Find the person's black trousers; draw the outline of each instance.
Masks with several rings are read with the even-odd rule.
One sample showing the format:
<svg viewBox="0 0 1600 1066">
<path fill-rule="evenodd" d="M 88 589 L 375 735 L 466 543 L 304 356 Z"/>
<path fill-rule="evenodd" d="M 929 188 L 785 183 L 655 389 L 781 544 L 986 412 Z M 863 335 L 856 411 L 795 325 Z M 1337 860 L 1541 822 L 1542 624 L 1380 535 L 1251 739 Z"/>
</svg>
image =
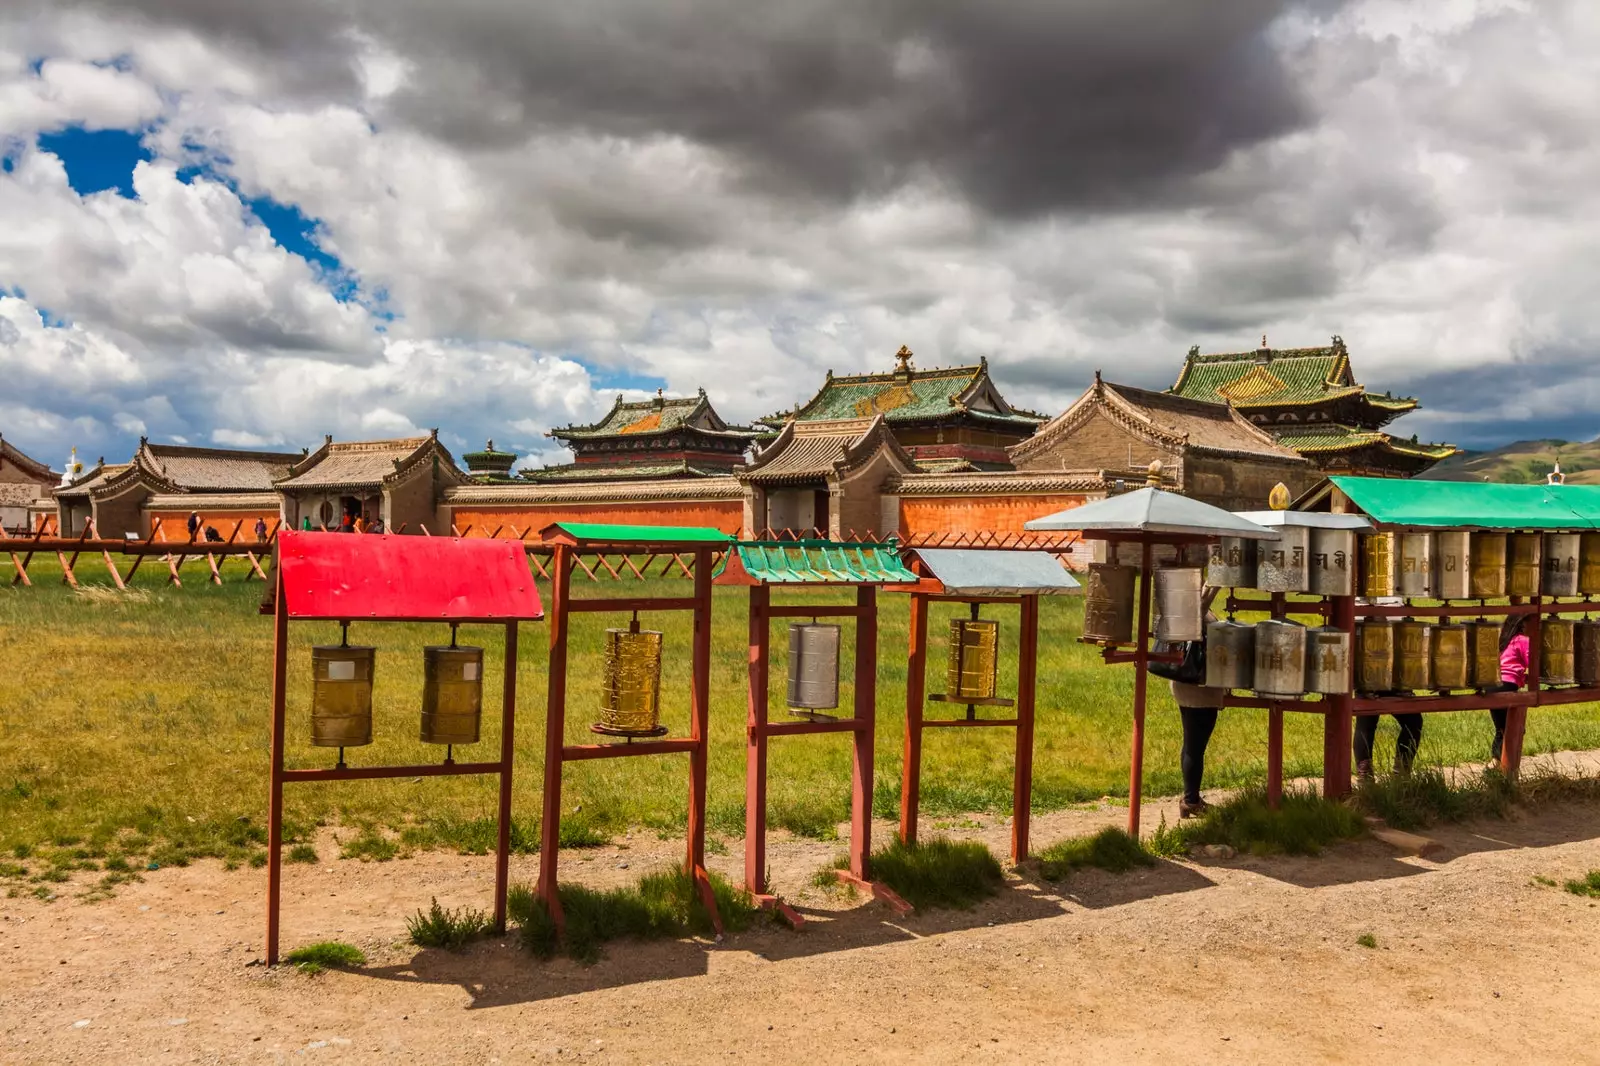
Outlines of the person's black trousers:
<svg viewBox="0 0 1600 1066">
<path fill-rule="evenodd" d="M 1420 744 L 1423 726 L 1423 715 L 1419 713 L 1391 714 L 1399 727 L 1394 766 L 1396 772 L 1405 772 L 1410 769 Z M 1364 763 L 1371 763 L 1375 737 L 1378 725 L 1378 715 L 1356 716 L 1353 733 L 1353 754 L 1358 766 Z"/>
<path fill-rule="evenodd" d="M 1491 758 L 1497 760 L 1501 757 L 1508 714 L 1508 708 L 1491 708 L 1489 712 L 1494 728 L 1494 733 L 1491 748 Z M 1508 682 L 1502 682 L 1498 689 L 1492 691 L 1501 693 L 1518 691 L 1518 686 Z"/>
<path fill-rule="evenodd" d="M 1180 756 L 1180 764 L 1185 801 L 1192 804 L 1199 802 L 1206 749 L 1218 719 L 1218 708 L 1190 708 L 1180 707 L 1183 741 Z"/>
</svg>

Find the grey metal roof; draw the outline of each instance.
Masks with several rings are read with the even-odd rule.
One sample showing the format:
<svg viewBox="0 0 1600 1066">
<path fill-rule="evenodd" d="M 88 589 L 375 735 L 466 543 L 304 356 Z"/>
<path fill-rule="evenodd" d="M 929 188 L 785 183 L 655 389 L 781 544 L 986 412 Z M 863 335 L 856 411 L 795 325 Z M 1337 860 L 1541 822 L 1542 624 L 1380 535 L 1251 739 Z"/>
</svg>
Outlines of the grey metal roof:
<svg viewBox="0 0 1600 1066">
<path fill-rule="evenodd" d="M 1080 584 L 1051 553 L 1040 551 L 938 549 L 915 549 L 916 554 L 931 574 L 943 584 L 947 593 L 954 595 L 1052 595 L 1079 592 Z"/>
<path fill-rule="evenodd" d="M 1162 533 L 1191 536 L 1228 536 L 1262 540 L 1277 540 L 1279 534 L 1222 509 L 1179 494 L 1151 487 L 1146 487 L 1026 522 L 1024 528 L 1030 531 L 1064 530 Z"/>
<path fill-rule="evenodd" d="M 1371 528 L 1373 524 L 1368 518 L 1359 515 L 1295 511 L 1287 510 L 1282 511 L 1267 510 L 1263 511 L 1234 512 L 1235 516 L 1265 527 L 1289 526 L 1328 529 L 1362 530 Z"/>
</svg>

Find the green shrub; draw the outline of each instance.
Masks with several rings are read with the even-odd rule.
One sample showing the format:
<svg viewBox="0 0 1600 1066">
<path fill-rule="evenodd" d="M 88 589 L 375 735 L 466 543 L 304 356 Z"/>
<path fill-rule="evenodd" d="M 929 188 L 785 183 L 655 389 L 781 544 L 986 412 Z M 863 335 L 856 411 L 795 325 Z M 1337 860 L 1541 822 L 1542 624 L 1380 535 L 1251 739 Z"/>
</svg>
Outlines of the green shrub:
<svg viewBox="0 0 1600 1066">
<path fill-rule="evenodd" d="M 883 883 L 915 908 L 944 907 L 966 909 L 982 899 L 995 895 L 1004 881 L 1002 868 L 991 852 L 979 841 L 955 841 L 943 836 L 935 836 L 910 847 L 898 840 L 874 852 L 869 860 L 872 879 Z M 841 860 L 840 869 L 848 865 L 848 860 Z"/>
<path fill-rule="evenodd" d="M 1418 767 L 1408 774 L 1395 774 L 1360 783 L 1355 794 L 1356 803 L 1363 810 L 1382 819 L 1388 826 L 1403 830 L 1419 828 L 1438 823 L 1459 822 L 1486 816 L 1504 817 L 1516 799 L 1516 788 L 1503 774 L 1493 771 L 1471 776 L 1461 775 L 1449 776 L 1439 767 Z"/>
<path fill-rule="evenodd" d="M 336 941 L 324 941 L 293 950 L 284 956 L 284 961 L 295 966 L 300 972 L 314 975 L 326 969 L 349 968 L 366 963 L 366 956 L 361 950 L 347 943 Z"/>
<path fill-rule="evenodd" d="M 1600 870 L 1591 870 L 1584 878 L 1565 881 L 1564 887 L 1567 891 L 1575 895 L 1600 898 Z"/>
<path fill-rule="evenodd" d="M 373 829 L 368 828 L 341 848 L 341 857 L 346 859 L 355 858 L 365 861 L 387 862 L 395 858 L 400 854 L 399 846 Z"/>
<path fill-rule="evenodd" d="M 1349 806 L 1325 800 L 1310 788 L 1285 791 L 1277 811 L 1269 808 L 1264 787 L 1245 790 L 1223 804 L 1212 806 L 1203 817 L 1181 824 L 1173 831 L 1191 846 L 1198 844 L 1226 844 L 1240 853 L 1314 855 L 1329 844 L 1363 836 L 1367 829 L 1360 813 Z"/>
<path fill-rule="evenodd" d="M 299 864 L 316 864 L 320 859 L 314 846 L 309 844 L 298 844 L 291 847 L 288 851 L 285 858 L 287 862 Z"/>
<path fill-rule="evenodd" d="M 440 906 L 435 896 L 428 912 L 418 911 L 414 917 L 407 919 L 407 927 L 412 943 L 424 947 L 458 948 L 487 932 L 492 925 L 485 911 L 463 907 L 457 910 L 448 910 Z"/>
<path fill-rule="evenodd" d="M 1360 946 L 1370 949 L 1376 949 L 1378 945 L 1375 936 L 1370 933 L 1366 933 L 1357 938 L 1356 943 Z"/>
<path fill-rule="evenodd" d="M 1067 838 L 1059 841 L 1042 851 L 1038 856 L 1041 876 L 1050 881 L 1061 881 L 1074 870 L 1093 867 L 1116 873 L 1123 873 L 1137 866 L 1149 866 L 1155 863 L 1155 858 L 1141 843 L 1119 827 L 1107 827 L 1094 834 Z"/>
</svg>

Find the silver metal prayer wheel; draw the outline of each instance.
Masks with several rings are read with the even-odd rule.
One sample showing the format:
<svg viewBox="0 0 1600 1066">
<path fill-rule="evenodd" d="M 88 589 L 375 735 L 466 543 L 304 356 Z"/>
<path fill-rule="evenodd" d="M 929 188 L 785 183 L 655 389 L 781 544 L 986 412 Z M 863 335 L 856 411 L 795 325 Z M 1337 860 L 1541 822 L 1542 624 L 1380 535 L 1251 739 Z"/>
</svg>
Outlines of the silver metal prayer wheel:
<svg viewBox="0 0 1600 1066">
<path fill-rule="evenodd" d="M 1307 558 L 1309 551 L 1309 528 L 1302 526 L 1278 526 L 1279 539 L 1262 541 L 1257 543 L 1257 563 L 1256 588 L 1270 592 L 1285 592 L 1306 591 L 1308 587 Z"/>
<path fill-rule="evenodd" d="M 1134 599 L 1134 568 L 1106 563 L 1088 565 L 1084 597 L 1084 614 L 1083 635 L 1086 640 L 1112 644 L 1127 644 L 1133 641 Z"/>
<path fill-rule="evenodd" d="M 1395 687 L 1402 691 L 1413 691 L 1433 688 L 1431 649 L 1431 626 L 1427 623 L 1410 619 L 1395 622 Z"/>
<path fill-rule="evenodd" d="M 1508 557 L 1506 591 L 1509 596 L 1528 598 L 1540 595 L 1542 573 L 1541 560 L 1542 537 L 1540 533 L 1513 533 L 1508 535 Z"/>
<path fill-rule="evenodd" d="M 1166 642 L 1180 642 L 1203 639 L 1203 610 L 1202 606 L 1203 571 L 1199 568 L 1170 568 L 1155 569 L 1152 591 L 1157 616 L 1154 627 L 1156 639 Z"/>
<path fill-rule="evenodd" d="M 1255 631 L 1253 626 L 1228 620 L 1218 620 L 1206 626 L 1206 686 L 1227 689 L 1249 689 L 1253 688 L 1254 643 Z"/>
<path fill-rule="evenodd" d="M 1470 632 L 1467 626 L 1459 624 L 1440 624 L 1432 627 L 1431 644 L 1433 687 L 1442 690 L 1466 689 L 1471 686 Z"/>
<path fill-rule="evenodd" d="M 1584 688 L 1600 687 L 1600 622 L 1585 619 L 1575 624 L 1574 631 L 1575 663 L 1574 675 L 1577 684 Z"/>
<path fill-rule="evenodd" d="M 482 700 L 482 648 L 466 646 L 429 646 L 424 648 L 424 683 L 420 735 L 423 743 L 455 745 L 477 743 L 480 735 Z"/>
<path fill-rule="evenodd" d="M 1579 569 L 1579 593 L 1583 595 L 1600 594 L 1600 532 L 1588 532 L 1580 535 Z"/>
<path fill-rule="evenodd" d="M 1306 689 L 1310 692 L 1332 695 L 1347 693 L 1351 689 L 1350 634 L 1333 626 L 1312 627 L 1306 631 Z"/>
<path fill-rule="evenodd" d="M 1382 693 L 1394 689 L 1395 655 L 1395 638 L 1393 624 L 1387 620 L 1369 619 L 1358 622 L 1356 629 L 1356 686 L 1358 691 L 1366 693 Z"/>
<path fill-rule="evenodd" d="M 354 747 L 372 743 L 372 695 L 376 648 L 368 646 L 330 645 L 312 647 L 313 684 L 311 744 L 322 747 Z"/>
<path fill-rule="evenodd" d="M 1207 565 L 1206 583 L 1216 588 L 1255 588 L 1257 577 L 1255 541 L 1234 537 L 1223 537 L 1212 545 Z"/>
<path fill-rule="evenodd" d="M 1255 625 L 1255 668 L 1253 682 L 1254 690 L 1266 696 L 1293 697 L 1304 695 L 1306 684 L 1306 627 L 1292 621 L 1268 619 Z"/>
<path fill-rule="evenodd" d="M 1349 596 L 1355 594 L 1356 548 L 1355 530 L 1311 528 L 1307 591 L 1315 594 L 1333 596 Z"/>
<path fill-rule="evenodd" d="M 1491 689 L 1501 684 L 1499 639 L 1502 627 L 1502 622 L 1481 619 L 1467 624 L 1471 667 L 1471 685 L 1480 689 Z"/>
<path fill-rule="evenodd" d="M 1544 536 L 1543 548 L 1543 570 L 1542 591 L 1545 596 L 1567 597 L 1579 595 L 1579 575 L 1580 535 L 1575 533 L 1549 533 Z"/>
<path fill-rule="evenodd" d="M 1427 598 L 1433 596 L 1433 538 L 1430 533 L 1400 533 L 1398 540 L 1400 558 L 1397 579 L 1398 595 L 1409 598 Z"/>
<path fill-rule="evenodd" d="M 840 626 L 835 624 L 797 623 L 789 626 L 789 650 L 787 688 L 787 704 L 790 709 L 807 712 L 830 710 L 838 707 L 839 697 Z"/>
<path fill-rule="evenodd" d="M 1434 550 L 1435 577 L 1434 584 L 1434 595 L 1441 600 L 1456 600 L 1472 598 L 1470 562 L 1471 534 L 1463 531 L 1449 531 L 1436 534 Z"/>
<path fill-rule="evenodd" d="M 1361 595 L 1370 599 L 1396 596 L 1398 559 L 1397 535 L 1391 532 L 1369 534 L 1360 538 L 1361 548 Z"/>
<path fill-rule="evenodd" d="M 1469 584 L 1470 597 L 1482 599 L 1497 598 L 1506 595 L 1507 550 L 1507 535 L 1503 533 L 1485 532 L 1475 532 L 1470 535 Z"/>
<path fill-rule="evenodd" d="M 1569 620 L 1551 617 L 1540 621 L 1540 679 L 1543 684 L 1554 685 L 1574 684 L 1576 680 L 1575 643 L 1575 623 Z"/>
</svg>

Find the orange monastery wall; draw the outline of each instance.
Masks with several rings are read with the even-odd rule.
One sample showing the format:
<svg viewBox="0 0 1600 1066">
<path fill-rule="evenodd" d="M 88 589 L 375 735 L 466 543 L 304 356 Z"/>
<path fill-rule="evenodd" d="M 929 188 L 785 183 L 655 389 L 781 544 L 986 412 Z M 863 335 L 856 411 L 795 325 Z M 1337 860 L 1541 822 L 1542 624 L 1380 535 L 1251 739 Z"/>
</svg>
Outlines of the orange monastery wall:
<svg viewBox="0 0 1600 1066">
<path fill-rule="evenodd" d="M 1038 495 L 902 497 L 900 501 L 900 527 L 903 535 L 951 533 L 1023 533 L 1025 521 L 1082 505 L 1089 501 L 1085 494 L 1042 494 Z"/>
<path fill-rule="evenodd" d="M 203 508 L 190 508 L 199 512 L 202 532 L 206 526 L 214 526 L 225 541 L 231 539 L 236 543 L 253 541 L 255 537 L 254 527 L 257 518 L 265 519 L 269 536 L 277 530 L 281 517 L 276 511 L 256 510 L 225 510 L 209 511 Z M 150 512 L 150 534 L 153 539 L 164 539 L 170 541 L 188 541 L 187 521 L 190 511 Z"/>
<path fill-rule="evenodd" d="M 535 533 L 553 523 L 565 521 L 601 523 L 677 526 L 710 526 L 736 535 L 742 529 L 743 505 L 741 500 L 714 501 L 606 502 L 587 504 L 555 503 L 540 505 L 520 505 L 461 507 L 453 510 L 451 521 L 457 531 L 463 536 L 489 536 L 503 527 L 502 536 Z"/>
</svg>

